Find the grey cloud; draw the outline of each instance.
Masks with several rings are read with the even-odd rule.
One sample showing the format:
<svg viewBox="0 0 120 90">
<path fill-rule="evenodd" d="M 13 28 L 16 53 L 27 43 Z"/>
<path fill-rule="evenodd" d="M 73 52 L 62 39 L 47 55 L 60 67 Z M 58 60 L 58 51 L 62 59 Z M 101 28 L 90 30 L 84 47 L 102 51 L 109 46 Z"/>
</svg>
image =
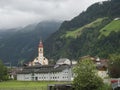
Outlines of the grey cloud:
<svg viewBox="0 0 120 90">
<path fill-rule="evenodd" d="M 84 10 L 90 5 L 95 2 L 102 1 L 104 0 L 0 0 L 0 28 L 10 28 L 15 27 L 24 26 L 28 24 L 39 22 L 45 20 L 69 20 L 74 17 L 78 15 L 78 14 Z"/>
</svg>

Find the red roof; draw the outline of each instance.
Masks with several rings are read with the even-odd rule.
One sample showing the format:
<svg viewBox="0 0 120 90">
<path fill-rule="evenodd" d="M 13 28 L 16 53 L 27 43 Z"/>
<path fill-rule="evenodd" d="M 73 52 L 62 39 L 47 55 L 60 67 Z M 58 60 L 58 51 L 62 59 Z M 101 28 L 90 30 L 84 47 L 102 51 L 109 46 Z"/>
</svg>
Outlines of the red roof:
<svg viewBox="0 0 120 90">
<path fill-rule="evenodd" d="M 119 80 L 115 79 L 116 80 L 111 80 L 111 83 L 115 83 L 119 81 L 120 82 Z"/>
<path fill-rule="evenodd" d="M 41 49 L 43 46 L 43 45 L 42 41 L 40 41 L 39 46 Z"/>
</svg>

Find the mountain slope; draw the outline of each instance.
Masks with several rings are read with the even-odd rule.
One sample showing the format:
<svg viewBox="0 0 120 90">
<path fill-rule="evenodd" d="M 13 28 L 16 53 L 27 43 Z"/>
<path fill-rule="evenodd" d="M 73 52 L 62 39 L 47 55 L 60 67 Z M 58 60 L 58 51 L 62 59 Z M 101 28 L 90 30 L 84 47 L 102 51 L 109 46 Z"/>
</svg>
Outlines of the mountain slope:
<svg viewBox="0 0 120 90">
<path fill-rule="evenodd" d="M 93 28 L 99 26 L 104 19 L 108 19 L 106 18 L 100 18 L 96 20 L 91 23 L 88 24 L 83 26 L 84 27 L 81 27 L 72 31 L 67 31 L 65 35 L 63 36 L 67 38 L 69 37 L 74 38 L 75 38 L 79 37 L 84 29 L 91 28 Z"/>
<path fill-rule="evenodd" d="M 27 26 L 19 30 L 14 30 L 4 31 L 4 33 L 1 33 L 0 46 L 0 59 L 2 59 L 6 64 L 6 62 L 10 62 L 14 65 L 15 65 L 21 61 L 22 59 L 22 61 L 26 61 L 26 62 L 33 59 L 36 55 L 37 57 L 37 50 L 40 39 L 44 40 L 43 41 L 47 38 L 53 33 L 58 30 L 59 26 L 60 26 L 60 22 L 54 22 L 50 21 L 52 22 L 42 22 L 38 24 L 32 25 Z"/>
<path fill-rule="evenodd" d="M 63 22 L 60 28 L 60 30 L 75 30 L 73 29 L 78 28 L 87 24 L 97 19 L 97 18 L 106 17 L 112 17 L 110 18 L 114 17 L 112 18 L 119 17 L 120 15 L 120 11 L 119 13 L 120 9 L 120 6 L 119 8 L 120 4 L 120 1 L 118 0 L 113 0 L 109 1 L 105 1 L 101 3 L 98 3 L 100 2 L 94 4 L 89 7 L 88 8 L 86 11 L 84 11 L 70 21 L 67 21 Z"/>
<path fill-rule="evenodd" d="M 100 30 L 100 33 L 99 38 L 103 36 L 101 35 L 107 36 L 112 32 L 119 32 L 120 28 L 120 19 L 116 20 L 114 20 L 110 23 Z"/>
<path fill-rule="evenodd" d="M 99 56 L 102 58 L 107 58 L 109 54 L 115 53 L 119 53 L 120 51 L 120 39 L 119 41 L 120 32 L 119 21 L 114 21 L 114 19 L 120 17 L 120 11 L 119 13 L 120 7 L 120 1 L 118 0 L 112 0 L 110 1 L 106 1 L 101 4 L 102 3 L 96 3 L 91 6 L 84 12 L 83 12 L 78 16 L 74 18 L 70 21 L 67 21 L 63 22 L 58 31 L 51 35 L 51 37 L 46 40 L 45 43 L 45 47 L 46 53 L 45 51 L 46 56 L 53 59 L 57 59 L 61 57 L 66 57 L 72 59 L 77 59 L 82 56 L 87 55 Z M 109 30 L 105 32 L 110 32 L 106 37 L 103 33 L 102 34 L 103 29 Z M 111 29 L 111 23 L 112 25 L 112 30 L 110 31 L 109 28 Z"/>
</svg>

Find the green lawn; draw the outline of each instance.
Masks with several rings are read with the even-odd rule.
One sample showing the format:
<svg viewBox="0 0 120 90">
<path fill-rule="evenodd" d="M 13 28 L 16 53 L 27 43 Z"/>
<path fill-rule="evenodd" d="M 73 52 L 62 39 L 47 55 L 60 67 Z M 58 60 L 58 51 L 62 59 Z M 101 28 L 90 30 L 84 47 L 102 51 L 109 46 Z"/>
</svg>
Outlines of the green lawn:
<svg viewBox="0 0 120 90">
<path fill-rule="evenodd" d="M 47 90 L 47 85 L 52 84 L 57 84 L 64 83 L 68 83 L 66 82 L 55 82 L 47 81 L 49 82 L 41 81 L 8 81 L 4 82 L 0 82 L 0 90 Z"/>
</svg>

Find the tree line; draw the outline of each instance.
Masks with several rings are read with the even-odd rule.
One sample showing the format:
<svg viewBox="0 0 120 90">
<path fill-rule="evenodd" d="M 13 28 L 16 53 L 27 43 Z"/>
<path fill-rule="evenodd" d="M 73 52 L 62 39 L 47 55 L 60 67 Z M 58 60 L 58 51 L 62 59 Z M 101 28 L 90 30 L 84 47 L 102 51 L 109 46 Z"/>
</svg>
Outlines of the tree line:
<svg viewBox="0 0 120 90">
<path fill-rule="evenodd" d="M 0 81 L 5 81 L 9 79 L 8 74 L 8 70 L 6 66 L 5 66 L 1 60 L 0 61 Z"/>
</svg>

